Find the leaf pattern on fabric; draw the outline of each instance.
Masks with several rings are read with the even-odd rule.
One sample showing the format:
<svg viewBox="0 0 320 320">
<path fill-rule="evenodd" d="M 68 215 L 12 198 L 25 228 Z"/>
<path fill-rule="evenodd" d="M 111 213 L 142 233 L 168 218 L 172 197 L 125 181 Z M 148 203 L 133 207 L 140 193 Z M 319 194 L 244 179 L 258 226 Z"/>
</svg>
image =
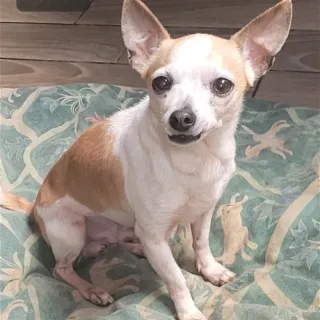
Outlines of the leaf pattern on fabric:
<svg viewBox="0 0 320 320">
<path fill-rule="evenodd" d="M 2 262 L 5 267 L 0 269 L 1 273 L 0 274 L 0 281 L 6 281 L 7 283 L 5 287 L 4 286 L 3 294 L 8 296 L 15 297 L 20 291 L 20 290 L 24 288 L 24 285 L 22 281 L 24 276 L 23 272 L 23 268 L 21 263 L 18 258 L 17 253 L 16 251 L 13 255 L 13 261 L 12 263 L 0 257 L 0 261 Z"/>
<path fill-rule="evenodd" d="M 237 274 L 237 278 L 232 282 L 220 288 L 213 286 L 196 273 L 190 226 L 176 228 L 170 241 L 170 246 L 183 271 L 196 304 L 210 320 L 303 319 L 320 319 L 320 223 L 319 214 L 320 194 L 320 110 L 287 106 L 282 104 L 257 100 L 246 100 L 236 137 L 237 145 L 236 170 L 215 210 L 210 236 L 210 244 L 213 254 Z M 174 319 L 175 309 L 164 284 L 152 269 L 147 260 L 136 256 L 119 246 L 109 246 L 103 254 L 95 259 L 79 259 L 75 267 L 80 276 L 103 287 L 113 295 L 115 302 L 106 308 L 99 308 L 86 301 L 70 286 L 53 278 L 54 258 L 50 249 L 40 237 L 30 231 L 24 215 L 0 208 L 0 287 L 1 295 L 0 306 L 1 320 L 53 320 L 144 319 L 151 320 Z M 46 174 L 63 153 L 86 128 L 119 110 L 132 107 L 146 95 L 144 90 L 111 85 L 93 84 L 73 84 L 75 85 L 12 89 L 0 88 L 0 177 L 1 185 L 34 201 L 38 189 Z"/>
<path fill-rule="evenodd" d="M 308 269 L 310 270 L 313 264 L 318 257 L 320 253 L 320 236 L 318 232 L 315 237 L 309 238 L 309 234 L 308 229 L 301 219 L 297 228 L 291 229 L 291 233 L 294 239 L 290 245 L 288 249 L 293 249 L 300 248 L 301 250 L 295 255 L 291 258 L 294 260 L 304 261 L 307 265 Z M 311 220 L 315 228 L 319 231 L 319 227 L 320 223 L 314 219 Z"/>
</svg>

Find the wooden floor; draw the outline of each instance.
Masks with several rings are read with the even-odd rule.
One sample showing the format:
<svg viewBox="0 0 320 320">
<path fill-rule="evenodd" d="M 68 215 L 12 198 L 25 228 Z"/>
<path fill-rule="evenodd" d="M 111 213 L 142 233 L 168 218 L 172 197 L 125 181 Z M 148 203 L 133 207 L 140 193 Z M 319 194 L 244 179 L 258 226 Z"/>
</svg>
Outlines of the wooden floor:
<svg viewBox="0 0 320 320">
<path fill-rule="evenodd" d="M 144 85 L 137 74 L 128 67 L 119 27 L 122 0 L 93 0 L 90 8 L 85 12 L 58 13 L 30 12 L 20 12 L 16 9 L 14 0 L 0 0 L 0 87 L 16 87 L 38 85 L 46 85 L 76 82 L 93 82 L 119 84 L 140 87 Z M 320 107 L 320 0 L 294 0 L 294 16 L 291 33 L 285 46 L 277 58 L 274 67 L 263 80 L 255 97 L 296 105 Z M 277 0 L 144 0 L 174 36 L 197 32 L 205 32 L 225 37 L 229 36 L 259 13 L 274 4 Z"/>
</svg>

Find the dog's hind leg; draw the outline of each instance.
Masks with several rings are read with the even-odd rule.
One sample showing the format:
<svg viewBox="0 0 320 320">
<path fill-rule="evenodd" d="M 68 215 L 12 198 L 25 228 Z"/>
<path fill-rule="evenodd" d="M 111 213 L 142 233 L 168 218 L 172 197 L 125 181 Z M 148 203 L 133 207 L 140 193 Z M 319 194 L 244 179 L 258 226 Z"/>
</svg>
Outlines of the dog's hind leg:
<svg viewBox="0 0 320 320">
<path fill-rule="evenodd" d="M 56 265 L 54 271 L 54 276 L 62 278 L 66 282 L 78 290 L 85 299 L 97 305 L 103 306 L 113 301 L 112 300 L 111 296 L 103 289 L 93 285 L 78 276 L 74 270 L 73 265 L 75 259 L 79 256 L 85 245 L 86 239 L 86 232 L 85 217 L 77 213 L 69 212 L 60 209 L 59 211 L 51 212 L 47 207 L 41 216 L 44 220 L 47 238 L 52 248 L 56 261 Z"/>
</svg>

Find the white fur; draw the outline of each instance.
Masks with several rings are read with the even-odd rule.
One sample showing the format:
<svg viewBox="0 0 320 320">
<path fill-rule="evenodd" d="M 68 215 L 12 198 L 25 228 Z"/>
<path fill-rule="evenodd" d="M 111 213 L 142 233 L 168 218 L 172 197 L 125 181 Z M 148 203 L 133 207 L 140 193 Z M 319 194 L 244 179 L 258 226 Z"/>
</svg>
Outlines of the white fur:
<svg viewBox="0 0 320 320">
<path fill-rule="evenodd" d="M 204 34 L 196 34 L 191 37 L 183 42 L 176 51 L 174 55 L 170 59 L 173 65 L 184 65 L 184 67 L 194 65 L 197 69 L 201 61 L 206 61 L 208 57 L 208 53 L 212 52 L 212 36 Z M 222 57 L 218 49 L 219 48 L 215 48 L 213 62 L 216 68 L 222 67 Z"/>
<path fill-rule="evenodd" d="M 206 139 L 186 147 L 177 146 L 168 141 L 167 133 L 151 111 L 152 107 L 149 97 L 131 109 L 116 114 L 111 119 L 115 142 L 114 152 L 121 160 L 125 182 L 125 192 L 136 219 L 135 231 L 144 246 L 145 253 L 151 264 L 166 283 L 177 310 L 180 319 L 204 319 L 202 314 L 196 308 L 185 283 L 185 279 L 173 258 L 166 239 L 174 224 L 184 224 L 191 223 L 195 231 L 195 239 L 200 239 L 196 246 L 197 265 L 201 273 L 216 284 L 229 282 L 235 275 L 214 260 L 210 250 L 208 241 L 212 212 L 235 168 L 234 158 L 235 154 L 235 146 L 234 135 L 237 119 L 207 135 Z"/>
<path fill-rule="evenodd" d="M 210 147 L 203 141 L 187 147 L 178 147 L 170 143 L 161 130 L 157 133 L 157 128 L 153 125 L 155 121 L 148 105 L 150 100 L 146 99 L 134 108 L 116 114 L 111 120 L 115 138 L 115 153 L 120 159 L 123 166 L 123 171 L 125 179 L 125 191 L 135 215 L 144 215 L 146 211 L 154 217 L 151 222 L 156 224 L 157 228 L 167 228 L 174 212 L 178 214 L 177 222 L 186 223 L 192 222 L 200 215 L 212 207 L 214 199 L 220 197 L 221 191 L 219 187 L 221 180 L 224 176 L 230 177 L 235 167 L 234 162 L 235 149 L 234 134 L 235 125 L 229 130 L 225 128 L 214 132 L 215 138 L 208 137 Z M 167 213 L 169 221 L 164 218 Z"/>
</svg>

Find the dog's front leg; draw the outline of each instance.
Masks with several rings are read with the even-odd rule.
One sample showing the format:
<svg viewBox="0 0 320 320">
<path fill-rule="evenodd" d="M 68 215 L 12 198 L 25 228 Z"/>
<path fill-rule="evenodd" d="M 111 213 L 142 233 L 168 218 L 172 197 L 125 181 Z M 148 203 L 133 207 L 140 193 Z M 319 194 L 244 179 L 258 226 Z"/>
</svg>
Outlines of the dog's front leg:
<svg viewBox="0 0 320 320">
<path fill-rule="evenodd" d="M 211 252 L 209 244 L 209 238 L 212 216 L 214 208 L 201 216 L 195 222 L 191 224 L 192 233 L 193 237 L 193 245 L 196 255 L 196 262 L 198 271 L 206 278 L 215 285 L 222 285 L 232 280 L 236 275 L 216 261 Z"/>
<path fill-rule="evenodd" d="M 135 232 L 142 244 L 145 255 L 152 266 L 159 276 L 160 276 L 167 286 L 170 295 L 174 303 L 178 316 L 179 320 L 204 320 L 206 319 L 202 313 L 197 309 L 186 284 L 186 280 L 183 275 L 173 256 L 170 248 L 166 239 L 165 233 L 159 235 L 159 230 L 142 229 L 137 223 L 135 227 Z"/>
</svg>

